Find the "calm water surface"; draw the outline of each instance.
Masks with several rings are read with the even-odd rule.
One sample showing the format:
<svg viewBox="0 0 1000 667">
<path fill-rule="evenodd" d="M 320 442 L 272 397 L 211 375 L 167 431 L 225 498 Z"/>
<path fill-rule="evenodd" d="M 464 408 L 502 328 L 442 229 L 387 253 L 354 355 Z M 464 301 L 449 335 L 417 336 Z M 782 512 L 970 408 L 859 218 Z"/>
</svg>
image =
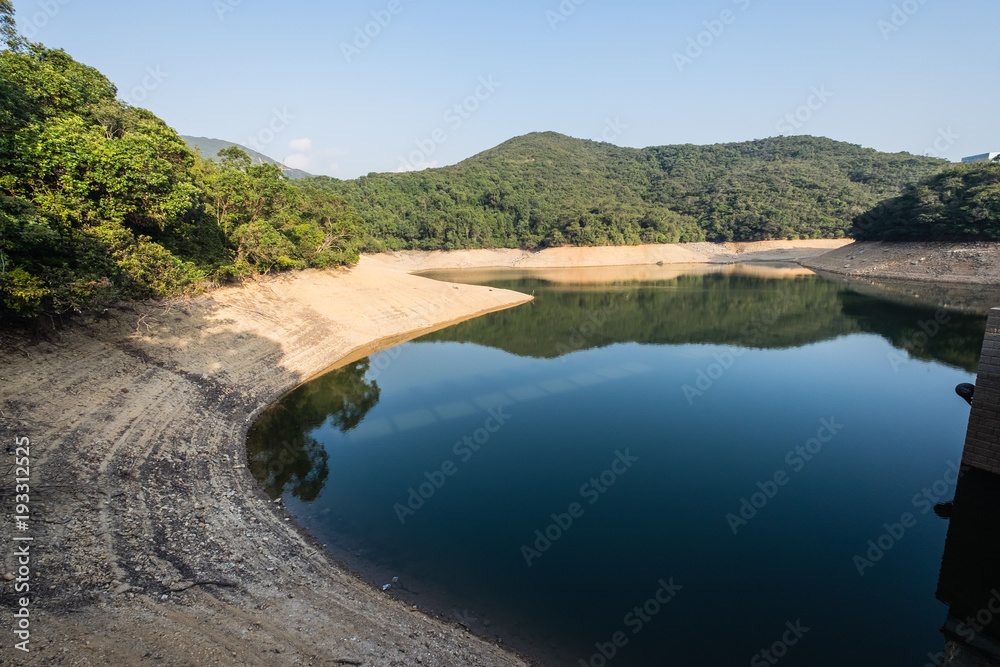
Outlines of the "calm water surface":
<svg viewBox="0 0 1000 667">
<path fill-rule="evenodd" d="M 332 372 L 293 391 L 260 419 L 248 438 L 252 470 L 273 497 L 282 496 L 297 519 L 339 558 L 378 586 L 397 580 L 385 593 L 432 609 L 551 665 L 770 665 L 762 650 L 790 665 L 925 665 L 942 649 L 946 606 L 935 598 L 948 524 L 931 507 L 952 497 L 970 408 L 953 394 L 956 383 L 973 382 L 986 319 L 977 309 L 943 309 L 913 289 L 857 289 L 802 271 L 758 267 L 641 269 L 449 274 L 441 277 L 535 293 L 535 302 L 456 325 Z"/>
</svg>

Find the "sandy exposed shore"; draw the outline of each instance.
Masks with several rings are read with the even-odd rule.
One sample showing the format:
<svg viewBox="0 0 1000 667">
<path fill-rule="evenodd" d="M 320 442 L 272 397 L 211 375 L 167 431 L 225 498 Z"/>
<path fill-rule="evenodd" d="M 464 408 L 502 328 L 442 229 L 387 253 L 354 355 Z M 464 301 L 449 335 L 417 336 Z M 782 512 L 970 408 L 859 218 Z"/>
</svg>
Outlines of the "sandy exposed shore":
<svg viewBox="0 0 1000 667">
<path fill-rule="evenodd" d="M 842 247 L 852 241 L 843 239 L 837 240 L 782 241 L 716 244 L 704 243 L 631 246 L 614 246 L 590 248 L 571 247 L 551 248 L 536 252 L 512 249 L 443 251 L 409 251 L 366 256 L 366 261 L 378 263 L 387 267 L 411 272 L 444 269 L 487 268 L 568 268 L 697 263 L 728 263 L 754 261 L 799 261 L 814 257 Z"/>
<path fill-rule="evenodd" d="M 864 279 L 898 279 L 967 284 L 1000 285 L 1000 243 L 895 243 L 863 242 L 848 245 L 819 256 L 806 259 L 800 262 L 803 266 L 820 271 Z"/>
<path fill-rule="evenodd" d="M 527 301 L 525 294 L 433 281 L 408 272 L 459 267 L 558 267 L 759 260 L 810 260 L 846 241 L 549 250 L 538 254 L 511 250 L 366 256 L 353 270 L 299 273 L 215 291 L 200 298 L 130 306 L 78 322 L 38 343 L 7 335 L 0 357 L 0 431 L 6 449 L 18 436 L 31 438 L 32 635 L 30 655 L 14 651 L 7 628 L 0 642 L 2 664 L 79 665 L 523 665 L 527 662 L 453 624 L 444 623 L 405 606 L 344 571 L 257 489 L 245 466 L 245 432 L 255 416 L 286 391 L 347 358 L 365 356 L 389 344 L 459 320 Z M 3 465 L 2 501 L 5 527 L 13 510 L 10 471 Z M 6 527 L 0 553 L 0 574 L 17 570 Z M 17 601 L 10 582 L 0 581 L 0 610 L 12 609 Z"/>
</svg>

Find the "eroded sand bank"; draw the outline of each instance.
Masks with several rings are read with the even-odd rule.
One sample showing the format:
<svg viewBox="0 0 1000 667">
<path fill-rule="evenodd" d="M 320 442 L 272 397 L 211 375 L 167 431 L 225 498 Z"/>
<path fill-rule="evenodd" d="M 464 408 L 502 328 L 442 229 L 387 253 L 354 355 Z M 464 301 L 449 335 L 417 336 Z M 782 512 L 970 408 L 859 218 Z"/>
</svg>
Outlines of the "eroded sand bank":
<svg viewBox="0 0 1000 667">
<path fill-rule="evenodd" d="M 825 254 L 805 259 L 801 263 L 808 268 L 858 278 L 915 280 L 942 283 L 955 283 L 989 285 L 1000 285 L 1000 243 L 915 243 L 860 242 L 845 246 Z"/>
</svg>

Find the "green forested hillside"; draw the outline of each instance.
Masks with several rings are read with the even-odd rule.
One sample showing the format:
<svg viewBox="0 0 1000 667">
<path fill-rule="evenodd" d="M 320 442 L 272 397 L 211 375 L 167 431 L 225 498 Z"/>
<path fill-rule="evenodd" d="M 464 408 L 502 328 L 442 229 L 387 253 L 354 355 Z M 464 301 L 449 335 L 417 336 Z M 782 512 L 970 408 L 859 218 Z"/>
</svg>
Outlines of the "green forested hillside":
<svg viewBox="0 0 1000 667">
<path fill-rule="evenodd" d="M 275 165 L 255 164 L 238 148 L 224 151 L 218 164 L 200 159 L 169 126 L 149 112 L 118 101 L 116 88 L 98 71 L 74 61 L 67 53 L 24 41 L 13 28 L 11 3 L 0 0 L 0 27 L 7 48 L 0 50 L 0 318 L 36 316 L 90 308 L 116 300 L 168 296 L 200 289 L 206 283 L 268 270 L 356 262 L 359 218 L 340 198 L 323 193 L 303 192 L 290 185 Z"/>
<path fill-rule="evenodd" d="M 961 165 L 935 175 L 907 188 L 903 194 L 883 202 L 855 220 L 852 236 L 859 240 L 914 241 L 1000 241 L 1000 162 L 984 162 L 968 165 Z"/>
<path fill-rule="evenodd" d="M 368 249 L 450 249 L 466 247 L 536 247 L 566 245 L 611 245 L 688 241 L 746 241 L 779 238 L 844 237 L 855 217 L 885 198 L 898 195 L 909 184 L 942 170 L 946 161 L 904 154 L 887 154 L 824 138 L 782 137 L 741 143 L 704 146 L 683 145 L 635 149 L 576 139 L 550 132 L 521 136 L 451 167 L 404 174 L 373 174 L 350 182 L 323 177 L 305 180 L 303 187 L 342 195 L 369 224 Z"/>
</svg>

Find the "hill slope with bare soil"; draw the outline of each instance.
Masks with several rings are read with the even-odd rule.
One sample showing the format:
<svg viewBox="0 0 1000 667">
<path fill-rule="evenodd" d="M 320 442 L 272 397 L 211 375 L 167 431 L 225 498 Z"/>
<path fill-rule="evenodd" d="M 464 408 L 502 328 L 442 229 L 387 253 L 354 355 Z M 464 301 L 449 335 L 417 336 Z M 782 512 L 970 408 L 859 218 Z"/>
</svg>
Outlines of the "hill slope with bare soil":
<svg viewBox="0 0 1000 667">
<path fill-rule="evenodd" d="M 804 266 L 811 269 L 858 278 L 915 280 L 945 283 L 959 283 L 993 285 L 1000 284 L 1000 243 L 982 242 L 959 243 L 905 242 L 857 242 L 815 257 L 799 261 Z"/>
</svg>

